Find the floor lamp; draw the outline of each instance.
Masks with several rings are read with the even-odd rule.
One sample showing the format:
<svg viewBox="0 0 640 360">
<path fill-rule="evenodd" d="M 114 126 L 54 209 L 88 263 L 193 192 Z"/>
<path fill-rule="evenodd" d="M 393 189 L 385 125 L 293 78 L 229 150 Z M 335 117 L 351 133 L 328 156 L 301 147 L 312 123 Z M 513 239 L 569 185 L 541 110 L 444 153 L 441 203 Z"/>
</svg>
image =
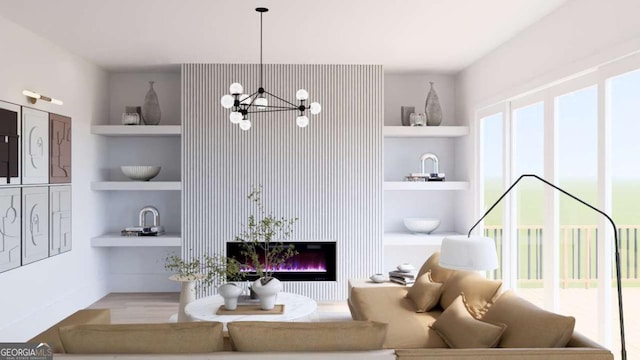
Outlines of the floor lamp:
<svg viewBox="0 0 640 360">
<path fill-rule="evenodd" d="M 620 255 L 618 235 L 617 228 L 610 216 L 575 196 L 534 174 L 523 174 L 511 185 L 470 229 L 467 236 L 462 235 L 458 236 L 448 236 L 444 238 L 441 246 L 440 263 L 442 267 L 459 270 L 485 271 L 492 270 L 498 267 L 497 255 L 494 240 L 487 237 L 475 236 L 471 236 L 472 232 L 481 222 L 520 181 L 525 177 L 534 178 L 557 190 L 602 215 L 607 219 L 613 228 L 614 232 L 615 257 L 616 265 L 616 276 L 621 343 L 621 350 L 622 360 L 627 360 L 624 326 L 622 292 L 621 276 Z"/>
</svg>

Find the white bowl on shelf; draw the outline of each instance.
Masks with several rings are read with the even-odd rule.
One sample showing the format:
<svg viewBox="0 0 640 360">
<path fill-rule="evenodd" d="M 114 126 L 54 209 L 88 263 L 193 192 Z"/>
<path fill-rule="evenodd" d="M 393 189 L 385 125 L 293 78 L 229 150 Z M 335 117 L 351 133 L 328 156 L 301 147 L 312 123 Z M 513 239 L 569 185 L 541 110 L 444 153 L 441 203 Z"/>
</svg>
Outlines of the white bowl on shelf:
<svg viewBox="0 0 640 360">
<path fill-rule="evenodd" d="M 405 218 L 404 223 L 405 227 L 410 231 L 414 233 L 423 234 L 429 234 L 439 227 L 440 223 L 440 219 L 434 218 Z"/>
<path fill-rule="evenodd" d="M 140 181 L 147 181 L 157 176 L 161 169 L 161 166 L 121 166 L 120 168 L 123 174 L 129 178 L 133 180 Z"/>
</svg>

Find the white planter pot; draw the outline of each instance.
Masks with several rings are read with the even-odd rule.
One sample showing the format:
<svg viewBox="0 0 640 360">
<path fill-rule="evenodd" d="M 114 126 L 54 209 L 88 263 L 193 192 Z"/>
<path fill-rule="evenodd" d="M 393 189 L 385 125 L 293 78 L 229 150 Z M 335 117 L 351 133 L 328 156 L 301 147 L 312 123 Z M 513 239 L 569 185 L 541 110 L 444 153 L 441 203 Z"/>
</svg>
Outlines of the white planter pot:
<svg viewBox="0 0 640 360">
<path fill-rule="evenodd" d="M 181 277 L 177 275 L 173 275 L 168 279 L 181 283 L 181 287 L 179 307 L 177 322 L 188 322 L 192 320 L 189 317 L 184 311 L 185 307 L 187 305 L 195 300 L 195 282 L 203 277 L 200 275 L 189 277 Z"/>
<path fill-rule="evenodd" d="M 224 305 L 227 310 L 234 310 L 237 308 L 238 298 L 242 293 L 242 288 L 231 283 L 227 283 L 222 285 L 218 287 L 218 292 L 224 299 Z"/>
<path fill-rule="evenodd" d="M 270 310 L 274 308 L 276 300 L 277 293 L 281 290 L 282 286 L 281 282 L 275 278 L 271 278 L 273 279 L 263 286 L 261 279 L 254 281 L 252 287 L 253 291 L 257 294 L 260 301 L 260 305 L 261 309 L 266 310 Z"/>
</svg>

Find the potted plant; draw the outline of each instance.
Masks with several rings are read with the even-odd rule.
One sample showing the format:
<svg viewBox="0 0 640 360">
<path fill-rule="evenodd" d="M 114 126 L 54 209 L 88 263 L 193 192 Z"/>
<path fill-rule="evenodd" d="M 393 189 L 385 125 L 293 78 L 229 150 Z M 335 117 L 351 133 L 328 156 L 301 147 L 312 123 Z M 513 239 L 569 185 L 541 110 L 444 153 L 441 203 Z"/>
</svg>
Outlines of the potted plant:
<svg viewBox="0 0 640 360">
<path fill-rule="evenodd" d="M 165 269 L 176 273 L 170 277 L 170 280 L 182 282 L 179 308 L 178 321 L 188 321 L 189 319 L 184 312 L 184 308 L 189 303 L 195 300 L 195 282 L 200 281 L 203 286 L 208 287 L 215 283 L 219 284 L 223 283 L 218 289 L 219 294 L 224 298 L 225 306 L 228 310 L 234 310 L 237 306 L 237 299 L 242 292 L 241 288 L 232 283 L 224 283 L 226 281 L 239 281 L 244 277 L 244 273 L 240 271 L 240 264 L 237 260 L 217 255 L 213 256 L 205 255 L 200 258 L 194 258 L 190 260 L 185 260 L 177 255 L 173 255 L 166 258 L 165 263 Z"/>
<path fill-rule="evenodd" d="M 252 283 L 252 290 L 259 296 L 261 309 L 270 311 L 275 305 L 276 295 L 281 289 L 281 282 L 273 276 L 274 272 L 285 264 L 287 260 L 298 253 L 292 245 L 286 246 L 282 243 L 291 236 L 294 223 L 299 219 L 293 218 L 278 217 L 266 212 L 261 196 L 263 188 L 259 187 L 253 189 L 247 198 L 256 206 L 257 214 L 249 216 L 245 230 L 234 239 L 243 245 L 242 254 L 248 263 L 243 265 L 254 268 L 259 278 Z"/>
</svg>

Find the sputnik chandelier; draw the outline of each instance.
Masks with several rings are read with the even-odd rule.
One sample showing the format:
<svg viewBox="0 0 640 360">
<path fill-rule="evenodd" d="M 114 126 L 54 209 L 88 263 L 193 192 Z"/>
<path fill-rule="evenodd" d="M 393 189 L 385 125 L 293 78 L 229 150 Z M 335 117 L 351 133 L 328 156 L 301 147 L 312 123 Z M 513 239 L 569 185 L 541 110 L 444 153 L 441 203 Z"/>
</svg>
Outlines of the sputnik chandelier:
<svg viewBox="0 0 640 360">
<path fill-rule="evenodd" d="M 243 93 L 243 86 L 239 83 L 235 82 L 230 85 L 230 95 L 224 95 L 221 99 L 222 106 L 227 109 L 231 109 L 230 120 L 233 124 L 238 124 L 241 129 L 246 131 L 250 129 L 252 125 L 248 114 L 274 112 L 293 111 L 297 111 L 298 115 L 296 121 L 297 126 L 304 128 L 309 124 L 309 119 L 305 114 L 307 110 L 314 115 L 321 113 L 321 106 L 317 101 L 306 105 L 309 95 L 305 89 L 298 89 L 295 96 L 299 103 L 295 104 L 273 94 L 264 89 L 263 82 L 262 38 L 262 15 L 269 10 L 263 7 L 259 7 L 254 10 L 260 14 L 260 77 L 259 81 L 260 85 L 256 92 L 249 94 Z M 279 100 L 279 104 L 275 105 L 272 103 L 273 99 Z M 271 101 L 267 97 L 273 98 Z"/>
</svg>

